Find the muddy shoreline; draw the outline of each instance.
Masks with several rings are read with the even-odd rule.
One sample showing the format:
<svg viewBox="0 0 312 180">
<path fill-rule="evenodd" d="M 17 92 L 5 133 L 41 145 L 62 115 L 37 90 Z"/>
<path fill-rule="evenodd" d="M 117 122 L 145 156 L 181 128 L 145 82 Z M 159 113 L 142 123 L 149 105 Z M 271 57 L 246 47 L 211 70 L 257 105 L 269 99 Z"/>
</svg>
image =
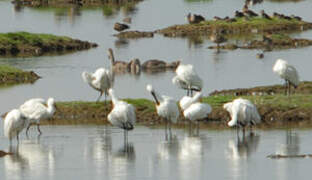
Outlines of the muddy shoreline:
<svg viewBox="0 0 312 180">
<path fill-rule="evenodd" d="M 0 66 L 0 85 L 2 86 L 18 84 L 27 83 L 33 83 L 40 78 L 41 78 L 39 75 L 32 71 L 23 71 L 18 69 L 15 71 L 10 71 L 2 70 L 4 66 Z"/>
</svg>

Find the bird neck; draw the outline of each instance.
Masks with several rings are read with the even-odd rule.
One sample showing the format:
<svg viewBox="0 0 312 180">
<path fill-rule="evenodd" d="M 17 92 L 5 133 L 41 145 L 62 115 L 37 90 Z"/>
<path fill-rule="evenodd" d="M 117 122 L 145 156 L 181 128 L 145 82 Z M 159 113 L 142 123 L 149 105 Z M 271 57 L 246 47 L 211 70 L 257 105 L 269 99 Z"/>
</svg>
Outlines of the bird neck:
<svg viewBox="0 0 312 180">
<path fill-rule="evenodd" d="M 47 111 L 49 115 L 50 113 L 51 115 L 55 112 L 55 108 L 54 103 L 48 103 Z"/>
<path fill-rule="evenodd" d="M 112 90 L 110 93 L 112 100 L 113 105 L 116 105 L 118 103 L 119 99 L 116 97 L 114 92 Z"/>
<path fill-rule="evenodd" d="M 109 49 L 108 54 L 108 56 L 110 60 L 112 65 L 115 63 L 115 58 L 114 57 L 113 50 L 111 49 Z"/>
</svg>

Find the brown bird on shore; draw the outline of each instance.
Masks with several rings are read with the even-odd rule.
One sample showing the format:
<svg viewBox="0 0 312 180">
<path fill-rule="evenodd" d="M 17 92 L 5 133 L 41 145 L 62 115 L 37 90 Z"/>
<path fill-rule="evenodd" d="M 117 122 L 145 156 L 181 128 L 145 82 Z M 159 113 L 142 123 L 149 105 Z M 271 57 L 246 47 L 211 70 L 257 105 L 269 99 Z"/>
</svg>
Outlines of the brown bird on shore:
<svg viewBox="0 0 312 180">
<path fill-rule="evenodd" d="M 223 19 L 217 16 L 215 16 L 214 15 L 213 20 L 216 21 L 222 20 Z"/>
<path fill-rule="evenodd" d="M 130 28 L 127 24 L 118 23 L 118 22 L 114 24 L 114 30 L 119 31 L 120 32 Z"/>
<path fill-rule="evenodd" d="M 272 19 L 269 15 L 266 14 L 264 10 L 261 10 L 260 15 L 261 13 L 261 17 L 269 20 L 273 20 Z"/>
<path fill-rule="evenodd" d="M 204 17 L 200 15 L 194 14 L 189 13 L 187 16 L 187 19 L 190 24 L 196 24 L 202 22 L 200 21 L 205 21 L 205 18 Z"/>
</svg>

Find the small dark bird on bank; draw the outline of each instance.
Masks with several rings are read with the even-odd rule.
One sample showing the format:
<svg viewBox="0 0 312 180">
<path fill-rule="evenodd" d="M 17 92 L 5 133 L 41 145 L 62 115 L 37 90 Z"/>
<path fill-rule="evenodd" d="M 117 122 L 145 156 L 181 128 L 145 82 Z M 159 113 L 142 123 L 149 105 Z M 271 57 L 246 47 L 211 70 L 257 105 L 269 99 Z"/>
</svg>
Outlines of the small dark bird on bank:
<svg viewBox="0 0 312 180">
<path fill-rule="evenodd" d="M 190 24 L 197 24 L 201 22 L 201 21 L 205 21 L 205 18 L 204 17 L 200 15 L 194 14 L 189 13 L 187 16 L 187 19 Z"/>
<path fill-rule="evenodd" d="M 283 15 L 282 13 L 282 18 L 286 20 L 291 20 L 293 19 L 289 16 Z"/>
<path fill-rule="evenodd" d="M 258 59 L 262 59 L 264 56 L 264 54 L 262 53 L 257 53 L 256 56 Z"/>
<path fill-rule="evenodd" d="M 223 20 L 221 17 L 215 16 L 214 15 L 213 20 L 216 21 Z"/>
<path fill-rule="evenodd" d="M 117 23 L 115 23 L 114 26 L 114 30 L 119 31 L 120 32 L 130 28 L 127 24 Z"/>
<path fill-rule="evenodd" d="M 268 14 L 266 14 L 264 10 L 261 10 L 260 15 L 261 13 L 261 17 L 269 20 L 273 20 L 272 19 Z"/>
<path fill-rule="evenodd" d="M 235 13 L 235 17 L 238 18 L 244 17 L 244 13 L 241 12 L 236 10 Z"/>
<path fill-rule="evenodd" d="M 293 15 L 289 16 L 293 19 L 300 21 L 302 21 L 302 18 L 298 16 Z"/>
</svg>

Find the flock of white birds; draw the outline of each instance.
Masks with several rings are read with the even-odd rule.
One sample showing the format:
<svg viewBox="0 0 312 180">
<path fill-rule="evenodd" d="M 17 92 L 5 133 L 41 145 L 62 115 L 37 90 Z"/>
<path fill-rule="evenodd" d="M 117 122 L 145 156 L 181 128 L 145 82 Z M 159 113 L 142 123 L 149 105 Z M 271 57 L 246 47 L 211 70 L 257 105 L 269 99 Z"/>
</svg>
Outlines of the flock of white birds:
<svg viewBox="0 0 312 180">
<path fill-rule="evenodd" d="M 178 103 L 185 119 L 189 120 L 190 128 L 193 122 L 197 125 L 197 132 L 199 125 L 199 120 L 207 117 L 212 110 L 212 108 L 208 103 L 201 103 L 203 82 L 194 69 L 193 65 L 189 64 L 180 64 L 176 70 L 176 76 L 172 79 L 172 83 L 182 89 L 187 90 L 187 95 L 181 98 L 179 102 L 168 96 L 161 95 L 149 84 L 146 88 L 154 98 L 157 112 L 158 115 L 166 121 L 166 139 L 168 135 L 167 129 L 169 128 L 169 135 L 171 138 L 171 123 L 177 123 L 180 112 L 178 107 Z M 128 140 L 127 135 L 128 131 L 133 129 L 136 121 L 135 107 L 127 102 L 118 99 L 113 90 L 114 73 L 112 69 L 99 68 L 93 73 L 83 72 L 82 75 L 83 80 L 96 90 L 100 92 L 100 97 L 96 100 L 99 101 L 104 92 L 105 98 L 109 95 L 112 100 L 113 107 L 107 118 L 111 124 L 124 130 L 124 140 L 126 144 Z M 4 134 L 10 141 L 15 137 L 19 140 L 19 134 L 25 127 L 27 135 L 30 125 L 36 123 L 39 134 L 41 134 L 40 127 L 40 119 L 52 117 L 56 109 L 54 98 L 49 98 L 46 102 L 44 99 L 36 98 L 27 101 L 18 108 L 10 111 L 6 116 L 4 122 Z M 242 127 L 244 133 L 247 126 L 251 127 L 262 121 L 255 105 L 249 100 L 239 98 L 223 105 L 223 109 L 227 110 L 231 117 L 228 126 Z M 273 72 L 277 74 L 286 81 L 286 92 L 290 93 L 290 86 L 292 85 L 296 88 L 299 83 L 299 77 L 295 68 L 282 59 L 278 59 L 273 68 Z M 193 95 L 194 90 L 196 93 Z"/>
</svg>

